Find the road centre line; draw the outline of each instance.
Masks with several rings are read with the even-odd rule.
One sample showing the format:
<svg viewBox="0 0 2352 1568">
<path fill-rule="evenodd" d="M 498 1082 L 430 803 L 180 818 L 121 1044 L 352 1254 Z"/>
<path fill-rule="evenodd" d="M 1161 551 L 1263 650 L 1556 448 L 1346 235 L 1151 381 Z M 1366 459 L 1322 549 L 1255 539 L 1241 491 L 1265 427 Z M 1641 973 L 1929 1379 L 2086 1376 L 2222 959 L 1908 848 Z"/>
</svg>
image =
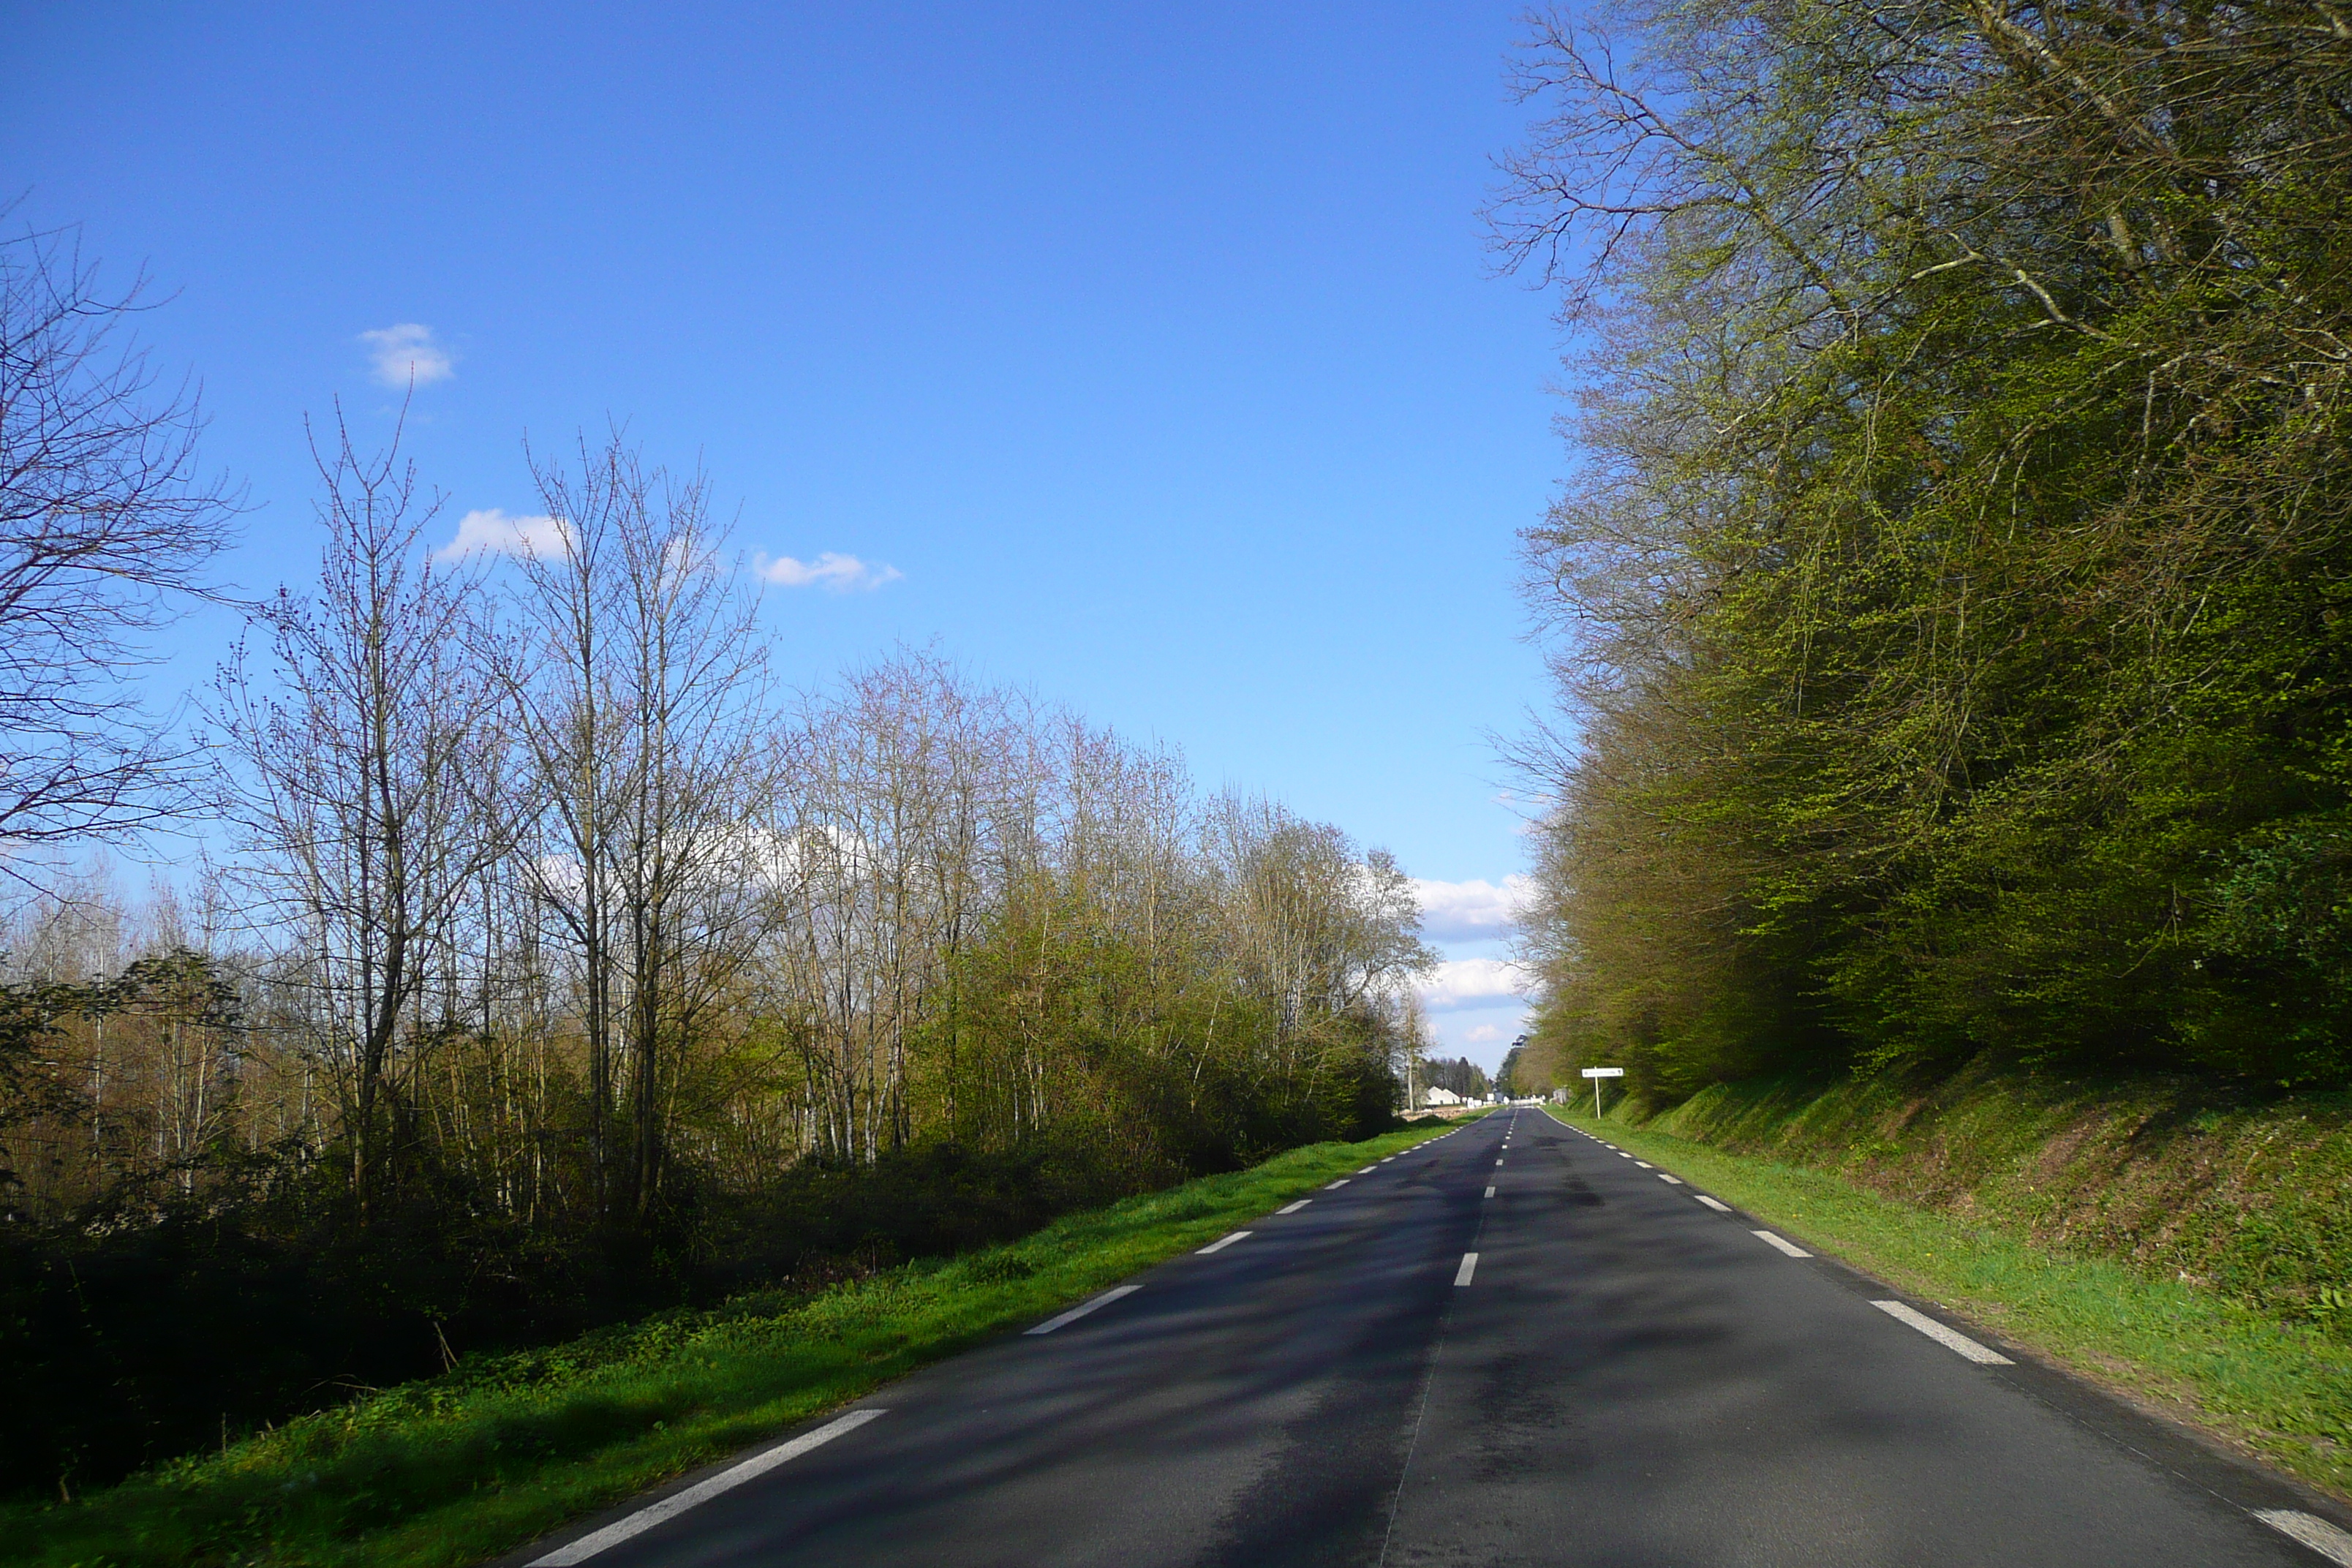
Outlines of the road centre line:
<svg viewBox="0 0 2352 1568">
<path fill-rule="evenodd" d="M 1496 1166 L 1500 1167 L 1504 1164 L 1504 1161 L 1499 1158 L 1495 1163 Z"/>
<path fill-rule="evenodd" d="M 1099 1309 L 1139 1290 L 1139 1286 L 1129 1285 L 1113 1288 L 1025 1331 L 1028 1336 L 1049 1334 Z"/>
<path fill-rule="evenodd" d="M 1295 1213 L 1310 1204 L 1312 1200 L 1302 1198 L 1276 1211 L 1277 1215 L 1287 1215 Z"/>
<path fill-rule="evenodd" d="M 1215 1253 L 1252 1235 L 1251 1231 L 1244 1230 L 1231 1233 L 1216 1241 L 1196 1250 L 1196 1255 L 1207 1255 Z"/>
<path fill-rule="evenodd" d="M 1456 1288 L 1466 1287 L 1471 1283 L 1479 1257 L 1478 1252 L 1465 1252 L 1458 1268 L 1454 1284 Z"/>
<path fill-rule="evenodd" d="M 1972 1362 L 1981 1364 L 2014 1365 L 2009 1358 L 1994 1351 L 1896 1300 L 1874 1300 L 1869 1304 Z"/>
<path fill-rule="evenodd" d="M 1732 1212 L 1729 1206 L 1706 1194 L 1695 1193 L 1691 1194 L 1700 1203 L 1717 1212 L 1727 1214 Z"/>
<path fill-rule="evenodd" d="M 887 1413 L 882 1408 L 854 1410 L 814 1430 L 778 1445 L 611 1524 L 533 1560 L 528 1568 L 568 1568 L 803 1455 Z"/>
<path fill-rule="evenodd" d="M 1487 1199 L 1492 1199 L 1496 1194 L 1496 1188 L 1493 1185 L 1489 1185 L 1485 1188 L 1484 1196 Z"/>
<path fill-rule="evenodd" d="M 2344 1568 L 2352 1568 L 2352 1535 L 2319 1517 L 2295 1510 L 2274 1509 L 2252 1510 L 2256 1519 Z"/>
<path fill-rule="evenodd" d="M 1790 1258 L 1808 1258 L 1812 1255 L 1772 1232 L 1759 1229 L 1751 1233 Z"/>
<path fill-rule="evenodd" d="M 1343 1177 L 1327 1184 L 1323 1190 L 1329 1191 L 1348 1184 L 1351 1178 Z"/>
</svg>

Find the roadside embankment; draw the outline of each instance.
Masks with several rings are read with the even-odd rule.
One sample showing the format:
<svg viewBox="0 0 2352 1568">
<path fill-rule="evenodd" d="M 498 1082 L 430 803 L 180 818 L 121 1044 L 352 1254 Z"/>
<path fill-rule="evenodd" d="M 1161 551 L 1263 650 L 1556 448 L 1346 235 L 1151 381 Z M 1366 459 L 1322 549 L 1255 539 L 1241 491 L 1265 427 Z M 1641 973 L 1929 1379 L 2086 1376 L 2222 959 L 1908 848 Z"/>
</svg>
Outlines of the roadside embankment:
<svg viewBox="0 0 2352 1568">
<path fill-rule="evenodd" d="M 1719 1087 L 1658 1115 L 1618 1107 L 1601 1122 L 1571 1109 L 1554 1114 L 1605 1136 L 1822 1251 L 1979 1321 L 2007 1339 L 2352 1499 L 2352 1311 L 2346 1269 L 2352 1261 L 2352 1096 L 2230 1095 L 2193 1082 L 2153 1078 L 2095 1080 L 2004 1072 L 1982 1060 L 1938 1080 L 1750 1083 Z"/>
<path fill-rule="evenodd" d="M 441 1568 L 478 1562 L 859 1395 L 923 1364 L 1046 1316 L 1123 1278 L 1315 1189 L 1339 1173 L 1446 1131 L 1431 1124 L 1358 1143 L 1325 1143 L 1291 1151 L 1247 1171 L 1202 1179 L 1056 1221 L 1017 1243 L 906 1266 L 808 1298 L 779 1301 L 751 1295 L 712 1310 L 671 1313 L 541 1350 L 467 1359 L 441 1378 L 399 1386 L 67 1502 L 0 1505 L 0 1563 L 153 1568 L 193 1563 L 394 1565 Z"/>
<path fill-rule="evenodd" d="M 1988 1056 L 1949 1075 L 1831 1082 L 1760 1081 L 1716 1087 L 1643 1123 L 1651 1131 L 1836 1173 L 1869 1190 L 1915 1206 L 1994 1224 L 2039 1246 L 2072 1256 L 2105 1258 L 2215 1289 L 2281 1317 L 2315 1321 L 2352 1316 L 2345 1293 L 2352 1268 L 2352 1094 L 2266 1094 L 2179 1076 L 2070 1077 L 2020 1069 Z"/>
</svg>

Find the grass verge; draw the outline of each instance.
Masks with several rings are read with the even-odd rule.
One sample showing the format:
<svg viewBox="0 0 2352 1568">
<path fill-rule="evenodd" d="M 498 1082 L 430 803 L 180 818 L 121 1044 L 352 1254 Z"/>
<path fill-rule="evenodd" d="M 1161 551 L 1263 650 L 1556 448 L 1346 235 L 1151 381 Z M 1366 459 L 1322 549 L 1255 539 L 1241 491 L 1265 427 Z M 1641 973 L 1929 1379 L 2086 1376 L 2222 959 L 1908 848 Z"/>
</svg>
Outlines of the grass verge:
<svg viewBox="0 0 2352 1568">
<path fill-rule="evenodd" d="M 1313 1189 L 1343 1172 L 1448 1130 L 1421 1126 L 1360 1143 L 1325 1143 L 1292 1151 L 1247 1171 L 1206 1178 L 1063 1219 L 1018 1242 L 947 1260 L 925 1260 L 790 1303 L 747 1297 L 715 1310 L 671 1313 L 548 1349 L 468 1360 L 443 1377 L 402 1386 L 203 1457 L 186 1458 L 70 1503 L 0 1505 L 0 1563 L 57 1568 L 161 1568 L 186 1564 L 343 1564 L 373 1568 L 448 1568 L 486 1559 L 868 1392 L 895 1377 L 1043 1317 Z"/>
<path fill-rule="evenodd" d="M 2322 1331 L 2265 1316 L 2252 1307 L 2195 1284 L 2147 1275 L 2115 1262 L 2058 1256 L 2003 1229 L 1911 1207 L 1822 1171 L 1743 1154 L 1552 1107 L 1559 1120 L 1602 1137 L 1743 1208 L 1777 1230 L 1926 1299 L 1947 1306 L 2080 1375 L 2214 1435 L 2342 1499 L 2352 1500 L 2352 1348 Z"/>
</svg>

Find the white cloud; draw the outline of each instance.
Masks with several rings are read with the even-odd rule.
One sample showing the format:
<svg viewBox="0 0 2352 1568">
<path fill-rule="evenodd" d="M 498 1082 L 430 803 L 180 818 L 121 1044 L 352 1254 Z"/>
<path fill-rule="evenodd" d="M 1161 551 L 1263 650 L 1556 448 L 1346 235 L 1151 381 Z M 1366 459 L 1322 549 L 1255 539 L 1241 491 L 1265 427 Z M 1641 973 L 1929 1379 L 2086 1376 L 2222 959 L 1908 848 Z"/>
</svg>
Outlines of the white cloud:
<svg viewBox="0 0 2352 1568">
<path fill-rule="evenodd" d="M 525 558 L 561 546 L 565 526 L 553 516 L 511 516 L 496 508 L 470 510 L 460 519 L 455 537 L 434 554 L 436 560 L 451 560 L 479 552 Z"/>
<path fill-rule="evenodd" d="M 394 388 L 422 387 L 452 377 L 456 357 L 450 350 L 435 342 L 431 327 L 410 321 L 359 333 L 360 341 L 369 345 L 374 380 Z"/>
<path fill-rule="evenodd" d="M 1500 886 L 1480 879 L 1454 882 L 1414 879 L 1412 886 L 1422 910 L 1423 934 L 1438 942 L 1474 941 L 1508 936 L 1516 927 L 1518 910 L 1533 896 L 1533 880 L 1523 874 L 1507 876 Z"/>
<path fill-rule="evenodd" d="M 794 587 L 816 584 L 836 593 L 874 589 L 904 576 L 897 568 L 882 563 L 868 563 L 852 555 L 825 551 L 810 563 L 788 556 L 771 558 L 760 553 L 753 558 L 753 571 L 763 582 L 776 585 Z"/>
<path fill-rule="evenodd" d="M 1434 1011 L 1497 1005 L 1519 998 L 1530 977 L 1508 961 L 1487 958 L 1446 961 L 1423 978 L 1417 988 L 1423 1007 Z"/>
<path fill-rule="evenodd" d="M 1501 1026 L 1491 1024 L 1481 1024 L 1465 1031 L 1461 1037 L 1462 1041 L 1467 1044 L 1486 1044 L 1500 1041 L 1506 1037 L 1506 1032 Z"/>
</svg>

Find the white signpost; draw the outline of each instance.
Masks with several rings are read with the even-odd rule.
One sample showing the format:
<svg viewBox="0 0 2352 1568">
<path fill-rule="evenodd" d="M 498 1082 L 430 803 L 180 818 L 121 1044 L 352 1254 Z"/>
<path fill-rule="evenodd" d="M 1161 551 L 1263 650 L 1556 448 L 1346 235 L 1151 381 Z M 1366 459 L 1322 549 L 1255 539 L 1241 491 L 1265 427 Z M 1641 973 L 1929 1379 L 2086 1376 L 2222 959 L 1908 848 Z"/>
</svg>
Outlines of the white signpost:
<svg viewBox="0 0 2352 1568">
<path fill-rule="evenodd" d="M 1613 1067 L 1588 1068 L 1581 1069 L 1581 1076 L 1594 1082 L 1596 1121 L 1601 1117 L 1601 1079 L 1623 1077 L 1625 1068 Z"/>
</svg>

